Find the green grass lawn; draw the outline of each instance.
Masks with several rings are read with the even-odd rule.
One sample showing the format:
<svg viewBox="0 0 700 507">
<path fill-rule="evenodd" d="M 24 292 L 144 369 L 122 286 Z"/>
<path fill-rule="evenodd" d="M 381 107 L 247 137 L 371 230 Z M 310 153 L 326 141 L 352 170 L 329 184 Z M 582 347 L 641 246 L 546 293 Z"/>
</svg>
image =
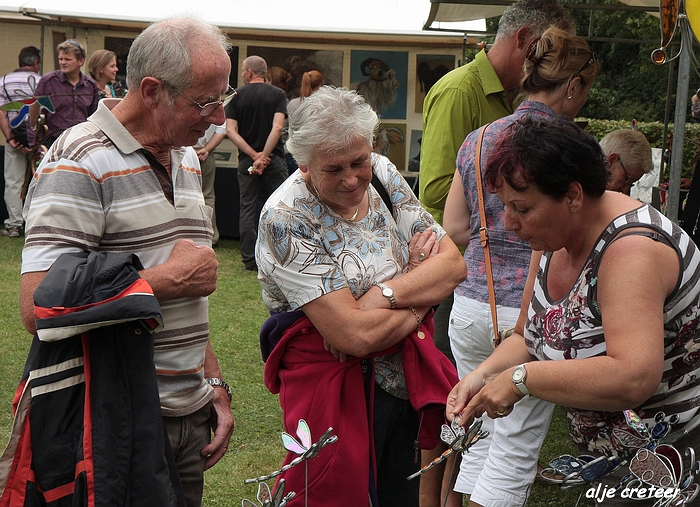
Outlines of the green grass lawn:
<svg viewBox="0 0 700 507">
<path fill-rule="evenodd" d="M 281 443 L 282 419 L 277 397 L 269 393 L 262 382 L 263 366 L 259 351 L 258 330 L 268 313 L 260 298 L 260 286 L 254 273 L 244 270 L 236 241 L 221 240 L 217 249 L 217 256 L 220 264 L 217 290 L 210 299 L 211 340 L 218 357 L 224 377 L 234 391 L 233 408 L 236 425 L 229 451 L 220 463 L 206 473 L 204 507 L 231 507 L 240 504 L 242 498 L 254 499 L 257 490 L 255 485 L 244 485 L 243 480 L 269 473 L 281 465 L 285 453 Z M 0 349 L 3 353 L 3 365 L 0 369 L 0 445 L 5 446 L 12 420 L 11 407 L 14 392 L 21 375 L 31 339 L 21 324 L 18 297 L 20 276 L 21 240 L 2 237 L 0 241 L 0 300 L 2 304 L 0 315 Z M 574 449 L 569 440 L 562 411 L 558 408 L 540 459 L 543 464 L 563 452 L 573 453 Z M 559 506 L 574 506 L 580 490 L 562 492 L 558 487 L 534 484 L 528 507 Z M 580 505 L 593 505 L 584 499 Z"/>
</svg>

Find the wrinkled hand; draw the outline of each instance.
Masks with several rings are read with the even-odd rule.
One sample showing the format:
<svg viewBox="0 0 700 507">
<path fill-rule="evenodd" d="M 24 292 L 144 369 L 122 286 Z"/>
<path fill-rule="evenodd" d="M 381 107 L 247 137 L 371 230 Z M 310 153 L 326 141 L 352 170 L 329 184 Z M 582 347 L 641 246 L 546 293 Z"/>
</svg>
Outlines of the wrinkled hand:
<svg viewBox="0 0 700 507">
<path fill-rule="evenodd" d="M 193 240 L 179 240 L 175 244 L 168 260 L 164 265 L 175 279 L 175 284 L 180 297 L 201 297 L 210 295 L 216 288 L 217 270 L 218 264 L 214 250 L 207 246 L 195 244 Z"/>
<path fill-rule="evenodd" d="M 347 358 L 347 354 L 335 348 L 324 338 L 324 346 L 325 350 L 330 351 L 333 356 L 341 362 L 346 362 Z"/>
<path fill-rule="evenodd" d="M 432 229 L 428 228 L 422 232 L 418 232 L 413 235 L 409 244 L 409 270 L 413 269 L 429 258 L 435 256 L 439 251 L 439 243 L 437 240 L 437 235 Z"/>
<path fill-rule="evenodd" d="M 214 432 L 211 442 L 200 450 L 200 454 L 207 457 L 205 463 L 204 469 L 207 470 L 213 466 L 223 457 L 227 450 L 230 443 L 230 439 L 234 429 L 234 419 L 231 410 L 228 395 L 224 389 L 218 388 L 214 388 L 213 408 L 210 420 L 211 427 Z"/>
</svg>

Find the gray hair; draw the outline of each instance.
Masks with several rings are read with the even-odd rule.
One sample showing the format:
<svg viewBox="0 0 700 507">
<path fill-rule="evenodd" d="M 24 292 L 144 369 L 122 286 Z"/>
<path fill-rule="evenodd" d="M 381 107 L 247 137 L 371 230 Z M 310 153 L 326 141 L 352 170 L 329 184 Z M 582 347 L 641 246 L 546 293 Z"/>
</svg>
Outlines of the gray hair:
<svg viewBox="0 0 700 507">
<path fill-rule="evenodd" d="M 171 93 L 171 97 L 190 86 L 195 78 L 191 71 L 193 53 L 218 46 L 228 53 L 231 47 L 227 36 L 216 26 L 192 17 L 185 18 L 172 18 L 155 23 L 146 28 L 133 42 L 127 59 L 127 87 L 136 91 L 145 77 L 154 77 L 164 82 Z"/>
<path fill-rule="evenodd" d="M 540 37 L 548 27 L 555 26 L 572 34 L 576 34 L 576 25 L 571 13 L 555 0 L 519 0 L 506 8 L 499 21 L 496 39 L 509 37 L 513 35 L 522 27 L 529 27 L 531 38 Z"/>
<path fill-rule="evenodd" d="M 652 153 L 650 145 L 644 134 L 638 131 L 627 129 L 619 129 L 605 135 L 600 141 L 600 145 L 606 156 L 613 154 L 617 154 L 623 162 L 626 168 L 641 168 L 645 174 L 649 173 L 653 168 Z"/>
<path fill-rule="evenodd" d="M 375 112 L 362 96 L 355 91 L 331 86 L 323 86 L 302 101 L 300 106 L 289 118 L 289 135 L 286 146 L 300 165 L 307 165 L 315 156 L 340 152 L 359 138 L 363 138 L 372 146 L 379 120 Z"/>
</svg>

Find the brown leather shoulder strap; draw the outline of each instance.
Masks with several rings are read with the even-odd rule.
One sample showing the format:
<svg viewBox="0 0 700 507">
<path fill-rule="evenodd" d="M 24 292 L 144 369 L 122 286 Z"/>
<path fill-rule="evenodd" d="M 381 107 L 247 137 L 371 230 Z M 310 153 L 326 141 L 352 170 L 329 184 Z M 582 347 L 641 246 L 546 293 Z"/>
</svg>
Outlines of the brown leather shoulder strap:
<svg viewBox="0 0 700 507">
<path fill-rule="evenodd" d="M 477 146 L 475 160 L 475 173 L 479 206 L 480 220 L 480 241 L 484 251 L 485 267 L 491 314 L 494 333 L 494 346 L 500 345 L 500 339 L 496 307 L 495 287 L 494 283 L 488 238 L 487 218 L 486 217 L 483 186 L 482 180 L 481 155 L 484 133 L 489 124 L 485 124 L 480 130 L 477 142 Z"/>
</svg>

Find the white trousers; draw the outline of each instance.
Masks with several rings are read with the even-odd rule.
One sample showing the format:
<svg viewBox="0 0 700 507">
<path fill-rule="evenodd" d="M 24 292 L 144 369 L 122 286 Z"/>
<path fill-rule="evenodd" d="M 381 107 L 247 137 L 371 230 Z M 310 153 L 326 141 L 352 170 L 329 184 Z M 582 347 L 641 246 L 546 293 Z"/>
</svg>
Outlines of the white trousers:
<svg viewBox="0 0 700 507">
<path fill-rule="evenodd" d="M 5 144 L 4 167 L 4 178 L 5 182 L 4 199 L 7 209 L 9 217 L 4 222 L 6 228 L 17 227 L 21 227 L 23 223 L 22 212 L 22 201 L 20 196 L 25 176 L 27 161 L 27 156 L 19 150 L 17 150 L 8 144 Z"/>
<path fill-rule="evenodd" d="M 471 495 L 471 500 L 485 507 L 513 507 L 525 505 L 536 474 L 537 462 L 540 450 L 548 429 L 554 407 L 551 403 L 532 397 L 525 397 L 515 405 L 509 416 L 493 420 L 484 413 L 482 429 L 489 432 L 489 436 L 481 440 L 462 456 L 461 468 L 455 485 L 455 491 Z M 484 303 L 455 294 L 449 325 L 449 334 L 451 346 L 460 378 L 472 371 L 493 352 L 493 328 L 489 303 Z M 521 309 L 497 306 L 499 328 L 503 328 L 515 325 Z"/>
</svg>

